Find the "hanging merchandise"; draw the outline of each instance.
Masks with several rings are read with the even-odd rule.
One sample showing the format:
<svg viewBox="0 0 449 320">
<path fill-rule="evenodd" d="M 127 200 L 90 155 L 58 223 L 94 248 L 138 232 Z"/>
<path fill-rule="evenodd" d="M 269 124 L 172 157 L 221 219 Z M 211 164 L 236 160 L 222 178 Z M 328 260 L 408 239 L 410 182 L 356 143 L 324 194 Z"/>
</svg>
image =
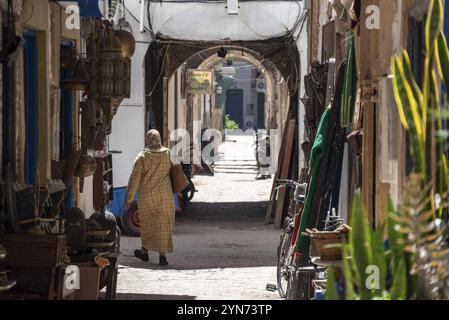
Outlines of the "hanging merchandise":
<svg viewBox="0 0 449 320">
<path fill-rule="evenodd" d="M 88 90 L 89 86 L 89 76 L 83 61 L 80 57 L 76 62 L 74 70 L 72 76 L 65 80 L 63 80 L 63 88 L 67 90 L 78 91 L 83 91 Z"/>
<path fill-rule="evenodd" d="M 354 38 L 354 34 L 351 32 L 348 39 L 347 52 L 347 62 L 343 86 L 343 90 L 341 104 L 341 114 L 340 119 L 342 128 L 347 128 L 351 125 L 354 113 L 356 98 L 357 83 L 358 81 L 356 59 Z"/>
<path fill-rule="evenodd" d="M 95 173 L 97 164 L 94 157 L 85 153 L 83 153 L 80 157 L 78 164 L 75 171 L 75 176 L 82 178 L 85 178 L 91 176 Z"/>
<path fill-rule="evenodd" d="M 118 38 L 121 44 L 122 56 L 125 58 L 131 58 L 134 54 L 136 47 L 136 42 L 134 36 L 129 32 L 125 30 L 122 29 L 114 31 L 114 36 Z"/>
<path fill-rule="evenodd" d="M 346 64 L 342 63 L 338 69 L 334 97 L 332 104 L 325 112 L 321 118 L 312 149 L 310 164 L 310 176 L 309 189 L 304 206 L 296 245 L 298 251 L 305 254 L 304 259 L 306 259 L 308 254 L 308 239 L 302 236 L 306 229 L 314 229 L 323 230 L 327 212 L 333 191 L 330 181 L 335 181 L 338 173 L 341 169 L 340 159 L 343 148 L 345 138 L 344 131 L 339 125 L 341 106 L 339 96 L 341 95 Z"/>
<path fill-rule="evenodd" d="M 100 103 L 103 108 L 104 113 L 109 123 L 117 111 L 119 106 L 124 99 L 130 97 L 130 93 L 131 61 L 129 57 L 133 54 L 133 42 L 129 35 L 118 34 L 123 40 L 123 44 L 114 31 L 110 22 L 104 21 L 105 30 L 104 35 L 100 37 L 98 53 L 94 48 L 91 54 L 96 56 L 92 59 L 91 68 L 91 72 L 94 78 L 96 85 L 92 93 L 94 98 Z M 91 41 L 96 43 L 95 35 Z"/>
</svg>

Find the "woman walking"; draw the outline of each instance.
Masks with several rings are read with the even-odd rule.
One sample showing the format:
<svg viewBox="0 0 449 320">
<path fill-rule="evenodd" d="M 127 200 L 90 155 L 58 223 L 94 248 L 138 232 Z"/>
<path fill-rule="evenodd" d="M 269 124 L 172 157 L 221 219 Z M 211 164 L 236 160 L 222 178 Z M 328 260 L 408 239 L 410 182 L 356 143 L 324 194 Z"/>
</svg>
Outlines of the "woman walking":
<svg viewBox="0 0 449 320">
<path fill-rule="evenodd" d="M 136 192 L 138 193 L 138 205 L 141 233 L 142 248 L 134 251 L 134 256 L 144 261 L 149 261 L 148 251 L 159 252 L 159 265 L 164 266 L 169 265 L 165 254 L 173 252 L 173 232 L 175 217 L 174 197 L 171 184 L 170 171 L 172 164 L 169 149 L 162 146 L 161 137 L 157 130 L 151 130 L 146 134 L 145 143 L 145 147 L 143 151 L 139 153 L 134 163 L 131 175 L 129 181 L 126 196 L 126 208 L 127 210 L 134 199 Z"/>
</svg>

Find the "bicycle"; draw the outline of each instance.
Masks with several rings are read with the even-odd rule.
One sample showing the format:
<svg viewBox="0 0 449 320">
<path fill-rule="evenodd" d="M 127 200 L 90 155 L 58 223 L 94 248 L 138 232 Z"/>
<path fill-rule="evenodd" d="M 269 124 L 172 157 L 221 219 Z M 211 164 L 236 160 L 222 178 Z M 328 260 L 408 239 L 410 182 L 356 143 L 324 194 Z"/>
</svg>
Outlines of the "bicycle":
<svg viewBox="0 0 449 320">
<path fill-rule="evenodd" d="M 293 284 L 292 280 L 292 274 L 295 270 L 295 253 L 296 233 L 299 226 L 300 216 L 300 207 L 305 203 L 305 192 L 307 191 L 308 185 L 307 183 L 301 184 L 295 181 L 289 180 L 277 180 L 276 183 L 279 184 L 275 189 L 276 191 L 283 187 L 293 187 L 295 191 L 294 191 L 291 203 L 292 207 L 289 208 L 287 217 L 285 218 L 284 225 L 284 232 L 281 236 L 277 252 L 278 259 L 277 268 L 277 290 L 282 299 L 289 298 L 289 293 Z M 304 193 L 299 193 L 302 189 Z"/>
</svg>

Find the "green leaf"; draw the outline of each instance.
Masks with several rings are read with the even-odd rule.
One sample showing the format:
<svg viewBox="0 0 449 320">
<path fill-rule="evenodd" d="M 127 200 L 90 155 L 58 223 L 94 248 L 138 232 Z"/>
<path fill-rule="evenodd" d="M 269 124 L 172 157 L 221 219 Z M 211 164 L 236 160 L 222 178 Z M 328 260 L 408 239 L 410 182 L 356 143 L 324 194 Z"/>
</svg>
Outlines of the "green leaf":
<svg viewBox="0 0 449 320">
<path fill-rule="evenodd" d="M 399 215 L 395 210 L 392 200 L 390 199 L 388 204 L 387 227 L 387 233 L 391 249 L 392 272 L 395 274 L 399 268 L 399 262 L 404 259 L 404 246 L 400 243 L 403 238 L 402 234 L 401 234 L 396 230 L 396 226 L 395 217 Z"/>
<path fill-rule="evenodd" d="M 351 259 L 354 259 L 350 256 L 351 248 L 350 250 L 350 245 L 345 244 L 342 248 L 342 258 L 344 282 L 345 282 L 346 300 L 355 300 L 359 299 L 355 292 L 354 285 L 355 281 L 354 277 L 354 273 L 355 271 L 358 275 L 357 271 L 352 269 L 351 264 Z"/>
<path fill-rule="evenodd" d="M 383 226 L 378 228 L 373 232 L 372 237 L 372 242 L 371 247 L 372 245 L 373 259 L 373 265 L 379 267 L 380 273 L 380 289 L 376 290 L 375 295 L 380 296 L 382 295 L 386 288 L 386 284 L 387 264 L 385 252 L 384 242 L 384 238 L 385 226 Z"/>
<path fill-rule="evenodd" d="M 441 0 L 431 0 L 429 4 L 428 13 L 428 17 L 426 23 L 426 49 L 428 53 L 433 52 L 436 40 L 439 34 L 442 29 L 443 23 L 443 6 Z"/>
<path fill-rule="evenodd" d="M 409 117 L 408 116 L 408 110 L 409 110 L 407 102 L 405 98 L 405 90 L 400 76 L 399 69 L 399 58 L 393 56 L 391 66 L 392 66 L 393 82 L 392 80 L 394 94 L 401 122 L 406 130 L 410 130 L 410 125 L 408 121 Z"/>
<path fill-rule="evenodd" d="M 365 211 L 363 207 L 362 201 L 359 195 L 354 196 L 351 218 L 351 224 L 352 230 L 350 234 L 350 243 L 352 250 L 352 257 L 355 261 L 357 268 L 356 272 L 360 275 L 361 293 L 361 299 L 368 300 L 371 298 L 372 291 L 365 286 L 367 276 L 366 271 L 369 266 L 373 265 L 373 261 L 371 247 L 371 228 Z"/>
<path fill-rule="evenodd" d="M 406 80 L 410 83 L 412 91 L 416 101 L 420 104 L 422 104 L 423 100 L 423 95 L 421 90 L 417 83 L 413 74 L 413 73 L 409 56 L 406 50 L 404 50 L 403 49 L 401 59 L 402 57 L 402 65 L 403 67 Z"/>
<path fill-rule="evenodd" d="M 351 124 L 353 116 L 356 99 L 358 77 L 357 72 L 356 58 L 354 40 L 354 35 L 355 34 L 351 33 L 348 39 L 347 53 L 346 62 L 347 60 L 344 79 L 342 95 L 341 99 L 340 124 L 342 128 L 347 128 Z"/>
<path fill-rule="evenodd" d="M 446 99 L 449 99 L 449 51 L 446 38 L 443 32 L 440 32 L 437 42 L 438 45 L 437 56 L 438 63 L 437 63 L 440 73 L 441 74 L 443 78 L 448 92 L 446 92 Z"/>
<path fill-rule="evenodd" d="M 405 75 L 405 72 L 403 64 L 399 57 L 395 57 L 393 60 L 393 87 L 397 104 L 400 106 L 399 112 L 402 113 L 405 118 L 405 122 L 410 128 L 410 123 L 409 119 L 412 120 L 414 130 L 418 139 L 422 141 L 423 136 L 424 138 L 424 133 L 420 111 L 418 107 L 418 103 L 415 99 L 412 88 Z"/>
<path fill-rule="evenodd" d="M 335 278 L 335 272 L 334 270 L 331 266 L 328 270 L 327 276 L 326 291 L 325 296 L 326 300 L 339 300 L 337 289 L 337 286 Z"/>
<path fill-rule="evenodd" d="M 407 296 L 407 273 L 405 263 L 402 259 L 399 263 L 399 267 L 397 271 L 393 274 L 394 276 L 393 284 L 391 290 L 391 296 L 392 300 L 406 300 Z"/>
</svg>

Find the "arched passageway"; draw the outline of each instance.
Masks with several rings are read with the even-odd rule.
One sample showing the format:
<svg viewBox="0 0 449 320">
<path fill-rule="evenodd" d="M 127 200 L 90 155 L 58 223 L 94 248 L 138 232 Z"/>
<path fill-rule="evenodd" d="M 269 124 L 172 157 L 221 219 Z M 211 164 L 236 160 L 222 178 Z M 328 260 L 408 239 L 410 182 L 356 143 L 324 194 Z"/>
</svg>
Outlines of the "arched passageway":
<svg viewBox="0 0 449 320">
<path fill-rule="evenodd" d="M 180 66 L 187 63 L 187 68 L 197 68 L 204 63 L 204 57 L 212 57 L 217 55 L 217 51 L 222 48 L 228 51 L 232 51 L 237 56 L 236 52 L 241 52 L 239 59 L 247 59 L 261 69 L 273 72 L 277 70 L 284 79 L 288 87 L 290 103 L 296 106 L 298 102 L 301 70 L 300 57 L 295 40 L 290 35 L 266 40 L 250 41 L 211 41 L 207 42 L 197 41 L 159 39 L 150 45 L 145 58 L 145 103 L 147 114 L 147 128 L 156 128 L 161 132 L 164 141 L 168 141 L 167 119 L 168 107 L 167 86 L 170 78 Z"/>
</svg>

